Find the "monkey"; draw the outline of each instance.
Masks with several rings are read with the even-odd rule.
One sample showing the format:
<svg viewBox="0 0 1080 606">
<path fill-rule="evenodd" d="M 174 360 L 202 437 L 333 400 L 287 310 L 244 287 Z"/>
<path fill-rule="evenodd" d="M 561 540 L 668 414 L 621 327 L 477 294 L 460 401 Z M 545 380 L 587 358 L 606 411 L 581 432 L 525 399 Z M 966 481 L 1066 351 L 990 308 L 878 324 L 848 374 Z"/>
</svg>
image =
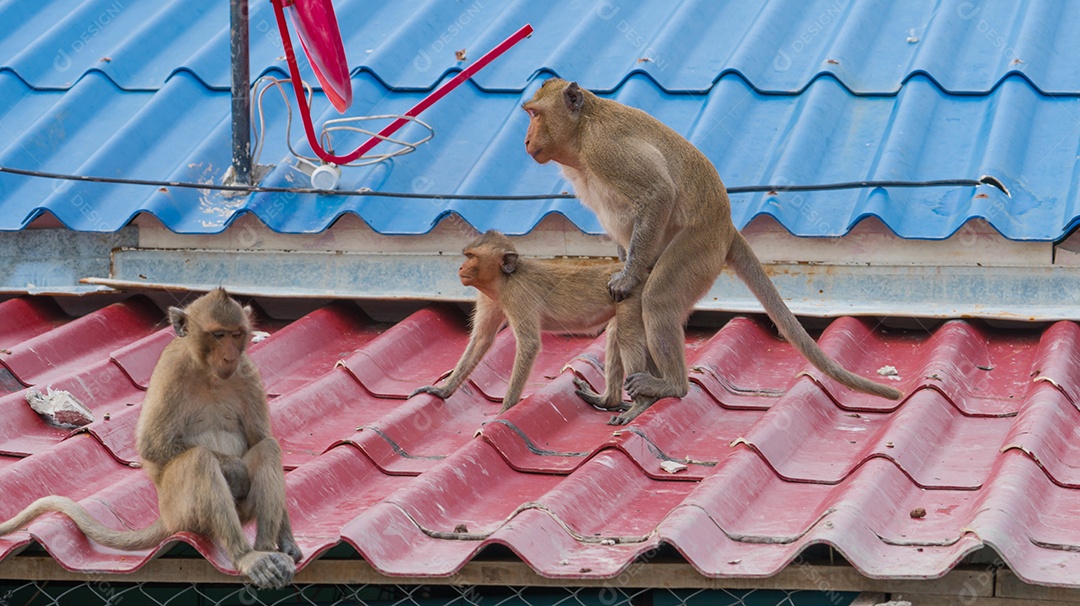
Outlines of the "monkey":
<svg viewBox="0 0 1080 606">
<path fill-rule="evenodd" d="M 280 443 L 271 435 L 269 411 L 260 373 L 246 351 L 252 331 L 252 313 L 219 288 L 194 300 L 186 308 L 169 307 L 167 315 L 176 336 L 164 349 L 153 369 L 136 427 L 136 444 L 142 467 L 154 483 L 158 496 L 159 518 L 148 527 L 128 532 L 108 529 L 71 498 L 50 495 L 37 500 L 0 527 L 0 535 L 10 533 L 49 511 L 67 515 L 91 540 L 114 549 L 133 550 L 152 548 L 180 530 L 206 535 L 223 546 L 237 570 L 261 588 L 279 588 L 291 583 L 302 554 L 294 538 L 286 505 Z M 254 549 L 243 533 L 242 524 L 252 519 L 257 522 Z"/>
<path fill-rule="evenodd" d="M 691 142 L 645 112 L 598 96 L 566 80 L 550 77 L 522 107 L 530 118 L 525 138 L 526 152 L 539 164 L 555 161 L 572 184 L 579 199 L 596 213 L 603 228 L 615 241 L 625 267 L 611 276 L 607 288 L 617 302 L 645 283 L 641 295 L 647 349 L 658 373 L 639 371 L 626 378 L 627 393 L 632 396 L 683 397 L 689 389 L 684 347 L 685 323 L 696 302 L 710 289 L 726 262 L 749 288 L 783 336 L 815 367 L 849 388 L 897 401 L 903 394 L 898 390 L 852 373 L 824 354 L 788 308 L 747 242 L 732 224 L 728 194 L 713 164 Z M 620 415 L 617 424 L 625 424 L 644 411 L 636 405 Z"/>
<path fill-rule="evenodd" d="M 463 248 L 465 259 L 458 272 L 462 285 L 475 287 L 479 292 L 473 313 L 470 339 L 462 356 L 443 386 L 418 387 L 409 397 L 425 392 L 443 399 L 450 397 L 468 377 L 491 347 L 500 328 L 508 321 L 516 340 L 515 358 L 501 413 L 518 403 L 521 393 L 541 346 L 540 331 L 566 333 L 594 333 L 607 323 L 605 363 L 605 392 L 597 394 L 580 378 L 574 377 L 576 393 L 591 405 L 608 410 L 623 410 L 622 391 L 624 373 L 648 369 L 639 294 L 633 292 L 617 304 L 608 293 L 607 282 L 623 265 L 618 262 L 578 265 L 520 257 L 511 241 L 498 231 L 487 231 Z M 638 396 L 643 402 L 650 396 Z"/>
</svg>

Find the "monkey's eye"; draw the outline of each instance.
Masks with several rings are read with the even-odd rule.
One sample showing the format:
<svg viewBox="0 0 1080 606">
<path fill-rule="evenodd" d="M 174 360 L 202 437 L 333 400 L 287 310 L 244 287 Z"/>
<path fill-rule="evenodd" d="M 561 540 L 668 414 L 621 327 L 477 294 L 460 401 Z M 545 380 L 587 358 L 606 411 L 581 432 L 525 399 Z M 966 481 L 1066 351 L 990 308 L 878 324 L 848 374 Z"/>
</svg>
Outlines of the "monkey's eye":
<svg viewBox="0 0 1080 606">
<path fill-rule="evenodd" d="M 526 112 L 531 118 L 535 118 L 538 115 L 536 110 L 530 107 L 524 107 L 523 105 L 523 108 Z"/>
<path fill-rule="evenodd" d="M 243 332 L 241 331 L 235 331 L 232 333 L 232 337 L 238 339 L 243 337 Z"/>
<path fill-rule="evenodd" d="M 212 333 L 211 333 L 214 338 L 219 340 L 225 338 L 225 337 L 227 333 L 223 331 L 216 331 Z"/>
</svg>

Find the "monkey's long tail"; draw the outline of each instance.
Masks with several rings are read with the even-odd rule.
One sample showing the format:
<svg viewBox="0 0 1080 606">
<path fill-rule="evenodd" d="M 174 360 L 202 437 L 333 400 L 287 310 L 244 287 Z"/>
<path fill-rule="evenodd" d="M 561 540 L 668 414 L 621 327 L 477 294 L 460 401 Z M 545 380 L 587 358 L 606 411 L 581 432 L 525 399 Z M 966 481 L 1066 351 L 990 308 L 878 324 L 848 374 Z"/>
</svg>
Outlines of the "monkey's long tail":
<svg viewBox="0 0 1080 606">
<path fill-rule="evenodd" d="M 824 353 L 789 309 L 744 237 L 736 232 L 729 249 L 728 261 L 742 281 L 746 284 L 761 304 L 782 335 L 808 360 L 822 372 L 847 387 L 866 393 L 898 401 L 903 395 L 898 389 L 872 381 L 849 371 Z"/>
<path fill-rule="evenodd" d="M 87 510 L 70 498 L 59 496 L 49 496 L 38 499 L 14 517 L 0 525 L 0 536 L 10 533 L 24 526 L 46 512 L 62 513 L 71 519 L 88 538 L 106 547 L 123 550 L 139 550 L 156 546 L 170 535 L 160 517 L 151 525 L 143 529 L 130 531 L 118 531 L 107 528 L 91 516 Z"/>
</svg>

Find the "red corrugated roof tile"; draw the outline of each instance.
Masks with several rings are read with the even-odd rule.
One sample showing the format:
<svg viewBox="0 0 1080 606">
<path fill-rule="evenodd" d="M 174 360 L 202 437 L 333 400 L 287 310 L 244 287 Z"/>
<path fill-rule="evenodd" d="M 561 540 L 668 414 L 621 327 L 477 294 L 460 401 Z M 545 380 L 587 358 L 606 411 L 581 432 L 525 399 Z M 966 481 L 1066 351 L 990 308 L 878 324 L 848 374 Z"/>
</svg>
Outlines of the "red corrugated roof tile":
<svg viewBox="0 0 1080 606">
<path fill-rule="evenodd" d="M 143 393 L 130 380 L 126 374 L 104 354 L 102 359 L 84 359 L 84 366 L 66 365 L 66 374 L 53 373 L 55 378 L 46 383 L 0 397 L 0 417 L 5 421 L 0 426 L 0 453 L 23 456 L 31 454 L 61 441 L 70 431 L 47 425 L 27 405 L 26 395 L 32 391 L 47 394 L 49 389 L 67 391 L 77 400 L 92 410 L 96 420 L 90 427 L 111 423 L 103 418 L 123 413 L 131 404 L 142 402 Z M 126 460 L 134 460 L 136 453 L 121 454 L 117 448 L 113 451 Z M 78 349 L 79 344 L 70 344 L 71 349 Z"/>
<path fill-rule="evenodd" d="M 388 575 L 439 576 L 453 574 L 489 545 L 503 545 L 543 575 L 560 578 L 601 578 L 616 575 L 664 543 L 672 546 L 705 576 L 759 577 L 777 573 L 813 544 L 831 544 L 860 572 L 876 578 L 939 577 L 973 551 L 989 545 L 1028 583 L 1076 586 L 1080 559 L 1080 461 L 1077 453 L 1080 327 L 1070 322 L 1010 331 L 964 321 L 950 321 L 931 331 L 891 331 L 864 319 L 833 320 L 820 338 L 823 348 L 853 370 L 874 378 L 881 366 L 895 366 L 908 397 L 898 403 L 853 393 L 824 378 L 759 320 L 737 317 L 718 329 L 692 328 L 686 340 L 692 383 L 686 398 L 661 400 L 627 427 L 607 426 L 610 413 L 589 408 L 574 394 L 573 375 L 601 387 L 604 337 L 544 336 L 544 351 L 530 379 L 526 399 L 505 414 L 498 414 L 513 355 L 513 338 L 506 331 L 471 380 L 445 402 L 427 394 L 405 399 L 414 388 L 435 382 L 453 366 L 468 340 L 468 323 L 456 308 L 433 306 L 391 325 L 372 322 L 353 304 L 338 301 L 291 322 L 269 322 L 272 335 L 251 348 L 271 392 L 272 424 L 285 452 L 289 505 L 305 564 L 340 542 L 351 544 L 374 568 Z M 99 416 L 78 432 L 49 427 L 25 406 L 25 387 L 0 398 L 0 517 L 8 517 L 37 497 L 53 492 L 77 498 L 105 523 L 117 528 L 145 526 L 157 515 L 154 489 L 143 473 L 127 464 L 135 460 L 133 432 L 149 371 L 168 338 L 162 311 L 145 299 L 128 299 L 74 319 L 46 299 L 30 297 L 0 303 L 0 334 L 25 339 L 10 343 L 12 376 L 70 390 Z M 66 569 L 131 571 L 168 546 L 127 554 L 92 545 L 66 519 L 47 515 L 25 530 L 0 539 L 0 559 L 36 540 Z M 184 534 L 172 538 L 190 543 L 216 566 L 229 571 L 228 558 L 202 537 Z"/>
<path fill-rule="evenodd" d="M 0 345 L 10 351 L 10 346 L 15 344 L 24 342 L 44 332 L 57 327 L 70 320 L 53 300 L 46 297 L 39 297 L 35 298 L 23 297 L 8 300 L 0 303 Z M 9 355 L 6 351 L 3 355 Z"/>
<path fill-rule="evenodd" d="M 250 355 L 259 367 L 269 396 L 276 396 L 295 388 L 304 386 L 332 369 L 338 361 L 378 336 L 380 330 L 353 304 L 340 301 L 317 310 L 279 330 L 266 339 L 252 345 Z"/>
<path fill-rule="evenodd" d="M 112 351 L 147 335 L 162 324 L 161 312 L 150 300 L 139 297 L 135 297 L 98 310 L 8 347 L 9 353 L 0 357 L 0 362 L 26 386 L 43 385 L 57 378 L 70 373 L 91 361 L 107 361 Z"/>
</svg>

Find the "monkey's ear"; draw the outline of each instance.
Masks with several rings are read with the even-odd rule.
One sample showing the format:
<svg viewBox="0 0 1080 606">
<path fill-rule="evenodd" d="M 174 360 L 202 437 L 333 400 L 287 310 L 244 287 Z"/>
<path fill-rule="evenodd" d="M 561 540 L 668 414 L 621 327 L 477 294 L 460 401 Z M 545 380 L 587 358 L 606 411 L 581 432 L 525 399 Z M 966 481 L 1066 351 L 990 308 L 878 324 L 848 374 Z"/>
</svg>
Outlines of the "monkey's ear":
<svg viewBox="0 0 1080 606">
<path fill-rule="evenodd" d="M 518 254 L 515 252 L 505 252 L 503 256 L 501 268 L 504 274 L 510 274 L 515 271 L 518 259 Z"/>
<path fill-rule="evenodd" d="M 564 91 L 564 99 L 567 109 L 573 113 L 577 113 L 583 105 L 584 101 L 584 94 L 576 82 L 571 82 Z"/>
<path fill-rule="evenodd" d="M 182 309 L 175 307 L 168 307 L 168 318 L 175 332 L 178 337 L 183 337 L 187 336 L 187 317 L 185 313 Z"/>
<path fill-rule="evenodd" d="M 249 305 L 245 305 L 242 309 L 244 315 L 248 322 L 249 326 L 254 324 L 254 312 L 253 308 Z"/>
</svg>

